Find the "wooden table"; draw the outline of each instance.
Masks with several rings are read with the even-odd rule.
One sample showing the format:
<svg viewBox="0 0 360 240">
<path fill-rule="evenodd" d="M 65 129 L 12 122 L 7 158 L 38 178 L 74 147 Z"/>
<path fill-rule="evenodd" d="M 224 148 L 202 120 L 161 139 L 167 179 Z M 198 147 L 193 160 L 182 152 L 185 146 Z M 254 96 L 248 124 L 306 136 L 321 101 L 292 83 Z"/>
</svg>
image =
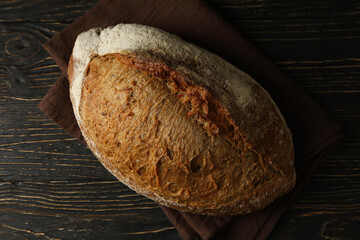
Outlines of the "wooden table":
<svg viewBox="0 0 360 240">
<path fill-rule="evenodd" d="M 52 0 L 32 1 L 0 1 L 0 239 L 180 239 L 177 232 L 156 204 L 128 189 L 107 172 L 86 148 L 45 116 L 36 106 L 60 74 L 60 70 L 41 45 L 92 7 L 98 0 L 78 1 L 62 1 Z M 226 19 L 256 45 L 259 50 L 275 62 L 342 125 L 346 136 L 312 178 L 298 198 L 294 201 L 273 232 L 270 239 L 360 239 L 360 93 L 360 1 L 310 0 L 303 1 L 255 0 L 210 0 L 210 4 Z"/>
</svg>

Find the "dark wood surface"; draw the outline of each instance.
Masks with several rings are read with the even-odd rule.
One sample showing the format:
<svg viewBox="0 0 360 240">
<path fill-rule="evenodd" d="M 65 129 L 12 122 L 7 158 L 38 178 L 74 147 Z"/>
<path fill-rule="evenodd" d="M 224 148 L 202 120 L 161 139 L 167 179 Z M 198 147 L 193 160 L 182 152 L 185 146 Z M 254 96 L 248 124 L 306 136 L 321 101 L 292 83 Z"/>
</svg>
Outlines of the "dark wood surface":
<svg viewBox="0 0 360 240">
<path fill-rule="evenodd" d="M 0 239 L 180 239 L 179 235 L 157 204 L 133 192 L 113 178 L 86 148 L 45 116 L 36 106 L 60 74 L 60 70 L 41 45 L 92 7 L 98 0 L 76 1 L 39 0 L 35 1 L 24 0 L 20 1 L 0 1 Z M 258 49 L 276 63 L 289 75 L 343 126 L 345 136 L 290 207 L 272 233 L 269 239 L 360 239 L 360 38 L 360 1 L 320 0 L 295 1 L 263 0 L 210 0 L 210 4 L 226 19 L 256 45 Z"/>
</svg>

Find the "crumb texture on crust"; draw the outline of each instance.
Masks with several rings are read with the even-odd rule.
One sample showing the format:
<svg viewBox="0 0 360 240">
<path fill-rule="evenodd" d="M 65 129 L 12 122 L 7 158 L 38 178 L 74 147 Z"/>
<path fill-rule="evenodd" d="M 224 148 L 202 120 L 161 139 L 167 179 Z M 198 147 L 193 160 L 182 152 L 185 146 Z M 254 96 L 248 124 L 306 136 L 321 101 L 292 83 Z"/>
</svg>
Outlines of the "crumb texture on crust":
<svg viewBox="0 0 360 240">
<path fill-rule="evenodd" d="M 293 167 L 293 149 L 290 131 L 276 106 L 267 93 L 250 77 L 219 57 L 163 31 L 149 27 L 132 24 L 121 24 L 107 29 L 94 29 L 79 35 L 75 45 L 69 67 L 70 93 L 76 118 L 90 148 L 106 168 L 120 180 L 136 191 L 165 205 L 186 211 L 211 215 L 232 215 L 243 214 L 261 209 L 285 193 L 291 190 L 295 182 L 295 173 Z"/>
</svg>

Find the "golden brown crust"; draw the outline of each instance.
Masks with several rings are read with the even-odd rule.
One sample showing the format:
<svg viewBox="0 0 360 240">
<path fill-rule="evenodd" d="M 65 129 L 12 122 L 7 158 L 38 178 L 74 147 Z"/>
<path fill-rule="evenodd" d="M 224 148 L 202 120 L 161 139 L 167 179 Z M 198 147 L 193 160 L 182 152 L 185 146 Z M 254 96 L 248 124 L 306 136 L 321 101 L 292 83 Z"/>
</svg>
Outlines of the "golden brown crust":
<svg viewBox="0 0 360 240">
<path fill-rule="evenodd" d="M 235 215 L 248 213 L 262 208 L 290 190 L 295 182 L 295 173 L 292 166 L 293 158 L 293 149 L 290 134 L 278 110 L 268 95 L 257 85 L 252 86 L 254 101 L 258 108 L 255 112 L 251 104 L 245 111 L 236 107 L 227 110 L 217 99 L 216 91 L 212 91 L 189 79 L 186 74 L 171 67 L 171 63 L 147 58 L 122 54 L 108 54 L 103 56 L 93 56 L 86 71 L 83 82 L 80 106 L 80 127 L 89 146 L 99 159 L 118 179 L 137 191 L 165 205 L 185 211 L 211 215 Z M 73 59 L 70 60 L 68 76 L 71 84 L 73 76 Z M 260 117 L 258 112 L 264 112 Z"/>
</svg>

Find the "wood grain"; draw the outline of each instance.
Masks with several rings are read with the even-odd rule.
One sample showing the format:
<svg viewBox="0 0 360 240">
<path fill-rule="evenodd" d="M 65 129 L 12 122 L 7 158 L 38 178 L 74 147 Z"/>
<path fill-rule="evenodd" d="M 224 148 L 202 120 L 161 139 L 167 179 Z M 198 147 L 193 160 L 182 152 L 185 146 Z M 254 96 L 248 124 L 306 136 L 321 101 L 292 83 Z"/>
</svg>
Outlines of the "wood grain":
<svg viewBox="0 0 360 240">
<path fill-rule="evenodd" d="M 180 239 L 179 235 L 156 204 L 130 190 L 114 179 L 85 147 L 61 129 L 35 107 L 60 74 L 60 70 L 40 45 L 45 42 L 96 4 L 97 0 L 73 1 L 38 0 L 34 1 L 0 1 L 0 239 Z M 315 1 L 263 0 L 212 0 L 207 2 L 246 37 L 252 41 L 258 49 L 276 63 L 289 75 L 343 126 L 345 137 L 313 177 L 305 189 L 290 207 L 271 235 L 269 239 L 359 239 L 360 207 L 360 93 L 360 1 L 319 0 Z"/>
</svg>

